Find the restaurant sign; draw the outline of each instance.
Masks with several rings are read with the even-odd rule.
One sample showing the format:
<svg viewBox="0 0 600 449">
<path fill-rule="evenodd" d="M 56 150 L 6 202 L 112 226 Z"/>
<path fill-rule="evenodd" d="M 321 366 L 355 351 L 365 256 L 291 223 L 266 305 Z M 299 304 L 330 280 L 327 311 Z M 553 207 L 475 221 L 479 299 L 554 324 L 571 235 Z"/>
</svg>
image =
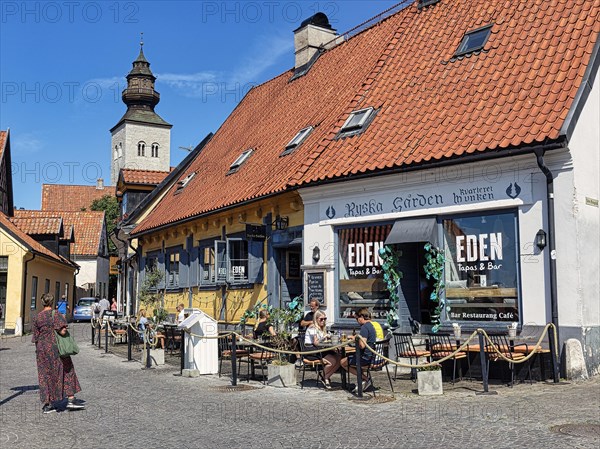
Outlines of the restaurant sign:
<svg viewBox="0 0 600 449">
<path fill-rule="evenodd" d="M 398 213 L 419 210 L 423 210 L 469 204 L 486 203 L 494 201 L 506 200 L 515 205 L 528 204 L 532 202 L 532 193 L 531 184 L 525 181 L 519 183 L 513 180 L 501 181 L 493 182 L 486 181 L 452 184 L 446 187 L 438 185 L 391 191 L 377 192 L 370 195 L 352 196 L 351 200 L 343 199 L 322 203 L 321 210 L 321 219 L 352 218 L 391 213 Z"/>
<path fill-rule="evenodd" d="M 266 240 L 266 225 L 258 225 L 246 224 L 246 240 Z"/>
</svg>

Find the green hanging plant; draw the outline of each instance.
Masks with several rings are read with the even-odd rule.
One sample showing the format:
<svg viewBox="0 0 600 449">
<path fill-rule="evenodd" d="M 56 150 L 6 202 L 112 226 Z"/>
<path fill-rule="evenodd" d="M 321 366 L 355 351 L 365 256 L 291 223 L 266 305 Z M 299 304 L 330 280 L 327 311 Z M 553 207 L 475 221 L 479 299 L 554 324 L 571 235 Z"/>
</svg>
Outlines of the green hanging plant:
<svg viewBox="0 0 600 449">
<path fill-rule="evenodd" d="M 396 251 L 391 246 L 387 245 L 379 249 L 379 255 L 383 261 L 382 268 L 384 273 L 383 278 L 390 296 L 390 310 L 387 316 L 387 321 L 390 326 L 393 326 L 399 317 L 397 312 L 399 300 L 398 290 L 403 274 L 401 271 L 397 271 L 397 267 L 399 266 L 399 258 L 401 255 L 401 251 Z"/>
<path fill-rule="evenodd" d="M 433 279 L 434 283 L 433 290 L 430 296 L 430 300 L 438 304 L 437 305 L 431 317 L 433 326 L 431 331 L 436 332 L 439 330 L 441 314 L 445 306 L 445 301 L 443 293 L 445 286 L 443 280 L 445 258 L 444 251 L 430 244 L 432 243 L 427 243 L 424 247 L 426 251 L 425 256 L 426 261 L 424 268 L 427 279 Z M 449 311 L 450 307 L 445 308 Z"/>
</svg>

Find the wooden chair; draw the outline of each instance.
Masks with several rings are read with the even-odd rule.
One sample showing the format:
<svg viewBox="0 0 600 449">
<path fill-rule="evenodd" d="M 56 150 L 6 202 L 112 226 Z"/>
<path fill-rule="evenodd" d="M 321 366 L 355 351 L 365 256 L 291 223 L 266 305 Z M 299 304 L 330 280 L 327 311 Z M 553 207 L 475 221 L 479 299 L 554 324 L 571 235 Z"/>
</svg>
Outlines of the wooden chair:
<svg viewBox="0 0 600 449">
<path fill-rule="evenodd" d="M 411 333 L 393 333 L 394 343 L 396 354 L 396 359 L 397 363 L 401 359 L 408 359 L 410 364 L 412 365 L 414 360 L 415 364 L 419 364 L 419 358 L 424 358 L 429 359 L 431 354 L 430 351 L 424 350 L 418 350 L 415 348 Z M 411 368 L 411 378 L 414 382 L 416 379 L 416 368 Z M 394 380 L 397 380 L 397 366 L 394 367 Z"/>
<path fill-rule="evenodd" d="M 301 354 L 302 362 L 302 372 L 301 389 L 303 389 L 306 369 L 307 367 L 315 370 L 317 383 L 320 379 L 324 383 L 325 380 L 324 375 L 324 369 L 325 363 L 320 352 L 311 356 Z M 300 333 L 298 336 L 298 342 L 302 353 L 306 352 L 307 348 L 305 342 L 305 333 Z"/>
<path fill-rule="evenodd" d="M 524 359 L 528 353 L 528 346 L 525 344 L 518 345 L 521 352 L 515 351 L 515 346 L 510 344 L 505 334 L 487 334 L 492 343 L 488 342 L 485 349 L 487 356 L 488 374 L 490 361 L 495 362 L 506 362 L 508 365 L 511 373 L 510 386 L 511 388 L 514 384 L 514 380 L 516 368 L 514 361 L 518 361 Z M 531 369 L 531 364 L 527 363 L 528 372 L 530 383 L 532 382 Z M 499 354 L 512 361 L 507 363 Z"/>
<path fill-rule="evenodd" d="M 261 369 L 261 375 L 263 379 L 263 383 L 266 384 L 267 380 L 264 369 L 271 361 L 277 357 L 276 353 L 272 352 L 265 348 L 258 347 L 248 355 L 248 360 L 250 364 L 249 369 L 251 369 L 253 375 L 255 371 L 255 365 L 258 364 Z M 265 347 L 271 343 L 264 342 L 260 344 Z"/>
<path fill-rule="evenodd" d="M 452 343 L 449 334 L 432 333 L 428 335 L 430 343 L 429 348 L 432 362 L 433 361 L 439 360 L 448 356 L 454 352 L 458 347 Z M 452 383 L 454 383 L 456 378 L 456 368 L 458 360 L 466 359 L 469 363 L 468 354 L 461 350 L 447 361 L 453 360 Z M 462 381 L 462 368 L 459 362 L 459 377 Z"/>
</svg>

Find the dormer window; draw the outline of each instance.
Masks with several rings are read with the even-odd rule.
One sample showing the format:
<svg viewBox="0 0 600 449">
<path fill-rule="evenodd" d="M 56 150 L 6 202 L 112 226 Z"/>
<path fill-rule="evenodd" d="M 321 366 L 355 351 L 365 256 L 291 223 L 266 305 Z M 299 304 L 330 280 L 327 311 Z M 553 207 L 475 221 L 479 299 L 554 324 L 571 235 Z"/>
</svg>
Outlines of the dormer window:
<svg viewBox="0 0 600 449">
<path fill-rule="evenodd" d="M 454 56 L 455 57 L 461 56 L 481 50 L 485 45 L 491 33 L 492 24 L 466 33 Z"/>
<path fill-rule="evenodd" d="M 241 166 L 249 157 L 252 153 L 254 149 L 248 149 L 243 152 L 231 165 L 228 172 L 227 171 L 227 175 L 237 172 Z"/>
<path fill-rule="evenodd" d="M 190 172 L 186 177 L 179 181 L 178 181 L 176 190 L 174 194 L 178 194 L 179 193 L 185 188 L 194 177 L 196 174 L 196 172 Z"/>
<path fill-rule="evenodd" d="M 314 128 L 310 126 L 299 131 L 291 141 L 286 145 L 285 149 L 280 156 L 284 156 L 294 151 L 308 136 L 312 132 Z"/>
<path fill-rule="evenodd" d="M 352 112 L 342 127 L 337 137 L 345 137 L 362 133 L 366 129 L 373 119 L 375 115 L 376 111 L 373 107 L 369 107 Z"/>
<path fill-rule="evenodd" d="M 145 156 L 145 142 L 141 141 L 138 144 L 138 156 Z"/>
</svg>

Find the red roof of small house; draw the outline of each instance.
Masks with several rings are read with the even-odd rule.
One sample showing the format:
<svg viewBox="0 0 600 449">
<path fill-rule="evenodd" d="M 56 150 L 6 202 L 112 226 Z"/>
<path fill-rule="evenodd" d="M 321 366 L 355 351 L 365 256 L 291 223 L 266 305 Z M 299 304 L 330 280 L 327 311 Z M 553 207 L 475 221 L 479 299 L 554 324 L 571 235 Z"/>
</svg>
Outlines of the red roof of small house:
<svg viewBox="0 0 600 449">
<path fill-rule="evenodd" d="M 114 186 L 106 186 L 100 189 L 96 186 L 50 184 L 42 184 L 42 195 L 41 210 L 48 211 L 75 211 L 90 210 L 91 205 L 94 200 L 101 199 L 104 195 L 115 196 Z"/>
<path fill-rule="evenodd" d="M 29 235 L 58 235 L 62 238 L 64 231 L 62 218 L 61 218 L 54 213 L 53 216 L 42 217 L 36 216 L 29 216 L 20 212 L 27 212 L 22 210 L 17 210 L 14 217 L 11 220 L 14 224 L 18 226 L 21 230 Z"/>
<path fill-rule="evenodd" d="M 121 169 L 119 176 L 122 178 L 122 182 L 126 184 L 158 185 L 168 176 L 170 172 L 162 171 L 148 170 L 126 169 Z"/>
<path fill-rule="evenodd" d="M 60 215 L 64 223 L 66 231 L 71 225 L 74 229 L 74 238 L 75 242 L 71 244 L 71 254 L 82 256 L 97 256 L 99 252 L 101 245 L 102 232 L 104 227 L 104 211 L 83 211 L 79 212 L 59 211 L 15 210 L 15 218 L 30 218 L 34 217 L 39 219 L 52 216 Z M 65 234 L 65 239 L 69 236 Z"/>
<path fill-rule="evenodd" d="M 5 146 L 7 139 L 7 133 L 6 131 L 0 130 L 0 157 L 1 157 L 4 151 Z"/>
<path fill-rule="evenodd" d="M 356 175 L 382 173 L 478 153 L 505 152 L 509 149 L 558 139 L 589 64 L 600 29 L 600 2 L 581 0 L 534 0 L 526 2 L 499 0 L 442 0 L 429 7 L 418 9 L 416 1 L 322 54 L 306 74 L 292 81 L 293 69 L 252 89 L 225 121 L 211 140 L 160 202 L 135 230 L 136 234 L 234 205 L 325 180 L 350 178 Z M 376 116 L 363 134 L 338 139 L 338 133 L 351 112 L 368 107 L 377 109 Z M 490 25 L 491 33 L 483 49 L 461 56 L 454 56 L 466 32 Z M 305 141 L 289 155 L 281 156 L 286 144 L 307 125 L 315 128 Z M 231 164 L 247 149 L 254 150 L 236 173 L 228 173 Z M 181 188 L 182 181 L 193 172 L 195 176 Z"/>
<path fill-rule="evenodd" d="M 0 212 L 0 226 L 1 226 L 14 237 L 19 240 L 32 251 L 47 257 L 63 264 L 74 267 L 76 264 L 59 255 L 56 254 L 48 249 L 28 235 L 16 225 L 4 214 Z"/>
</svg>

